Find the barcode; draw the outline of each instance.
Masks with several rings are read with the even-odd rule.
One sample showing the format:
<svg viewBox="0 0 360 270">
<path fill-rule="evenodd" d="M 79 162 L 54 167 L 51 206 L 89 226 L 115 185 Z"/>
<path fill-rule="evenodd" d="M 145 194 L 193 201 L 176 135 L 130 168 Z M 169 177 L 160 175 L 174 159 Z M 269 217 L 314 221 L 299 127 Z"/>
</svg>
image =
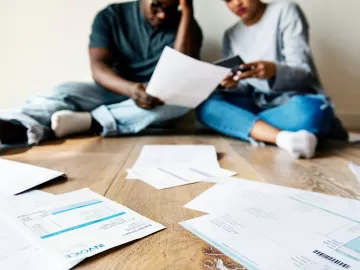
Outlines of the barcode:
<svg viewBox="0 0 360 270">
<path fill-rule="evenodd" d="M 321 252 L 317 250 L 316 250 L 312 252 L 319 256 L 330 261 L 335 264 L 340 266 L 346 269 L 349 269 L 351 266 L 345 263 L 341 262 L 341 261 L 334 258 Z"/>
</svg>

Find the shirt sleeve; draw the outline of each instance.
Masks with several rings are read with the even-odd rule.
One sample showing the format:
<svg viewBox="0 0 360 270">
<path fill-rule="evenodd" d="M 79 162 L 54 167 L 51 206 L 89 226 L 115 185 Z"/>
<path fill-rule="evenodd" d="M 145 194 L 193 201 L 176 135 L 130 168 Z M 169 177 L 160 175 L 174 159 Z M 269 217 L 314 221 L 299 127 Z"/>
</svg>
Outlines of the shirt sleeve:
<svg viewBox="0 0 360 270">
<path fill-rule="evenodd" d="M 228 32 L 225 32 L 225 33 L 223 37 L 223 56 L 224 58 L 232 56 L 233 54 L 231 47 L 230 38 L 229 40 Z"/>
<path fill-rule="evenodd" d="M 110 49 L 112 44 L 111 26 L 110 24 L 108 11 L 104 10 L 100 12 L 99 12 L 95 18 L 95 19 L 92 26 L 92 31 L 90 36 L 90 40 L 89 47 L 92 48 L 103 48 Z"/>
<path fill-rule="evenodd" d="M 309 87 L 312 87 L 314 80 L 317 80 L 317 74 L 314 66 L 309 44 L 309 27 L 305 16 L 301 9 L 297 4 L 291 3 L 286 11 L 283 12 L 279 27 L 281 32 L 281 52 L 283 61 L 277 63 L 277 70 L 276 77 L 268 82 L 269 83 L 273 91 L 280 92 L 300 90 L 309 91 Z"/>
</svg>

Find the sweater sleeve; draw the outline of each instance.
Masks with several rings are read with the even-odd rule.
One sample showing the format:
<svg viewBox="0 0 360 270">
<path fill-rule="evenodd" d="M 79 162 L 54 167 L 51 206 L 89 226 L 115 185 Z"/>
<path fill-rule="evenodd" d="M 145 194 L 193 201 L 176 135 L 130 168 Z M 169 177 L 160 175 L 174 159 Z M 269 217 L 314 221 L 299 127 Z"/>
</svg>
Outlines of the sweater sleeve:
<svg viewBox="0 0 360 270">
<path fill-rule="evenodd" d="M 223 49 L 222 47 L 223 57 L 225 58 L 233 55 L 233 52 L 232 52 L 230 39 L 228 33 L 229 32 L 225 32 L 224 36 L 223 37 Z"/>
<path fill-rule="evenodd" d="M 295 91 L 308 91 L 309 89 L 317 79 L 317 75 L 310 49 L 309 42 L 309 27 L 305 16 L 300 7 L 294 3 L 290 3 L 287 9 L 285 9 L 281 16 L 279 26 L 281 33 L 281 47 L 282 61 L 277 62 L 277 70 L 276 77 L 270 81 L 270 85 L 273 91 L 278 92 Z"/>
</svg>

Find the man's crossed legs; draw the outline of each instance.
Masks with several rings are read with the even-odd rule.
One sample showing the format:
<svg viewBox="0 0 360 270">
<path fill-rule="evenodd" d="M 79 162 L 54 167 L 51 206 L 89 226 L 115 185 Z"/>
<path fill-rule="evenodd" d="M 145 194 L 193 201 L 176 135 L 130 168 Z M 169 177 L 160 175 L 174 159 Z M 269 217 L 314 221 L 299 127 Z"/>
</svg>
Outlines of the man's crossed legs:
<svg viewBox="0 0 360 270">
<path fill-rule="evenodd" d="M 43 96 L 38 96 L 28 101 L 24 106 L 19 109 L 0 111 L 0 141 L 4 144 L 16 144 L 25 142 L 29 144 L 36 144 L 51 137 L 52 133 L 51 125 L 54 114 L 57 121 L 62 117 L 77 117 L 80 115 L 59 114 L 60 111 L 81 112 L 90 112 L 92 119 L 86 119 L 85 114 L 78 120 L 97 122 L 102 128 L 102 136 L 116 136 L 122 134 L 135 134 L 143 130 L 153 124 L 160 124 L 170 120 L 178 118 L 186 114 L 190 110 L 187 108 L 167 105 L 156 108 L 152 110 L 145 110 L 139 107 L 131 100 L 124 96 L 113 93 L 104 89 L 95 83 L 65 83 L 53 89 L 49 95 Z M 59 129 L 61 124 L 59 122 L 52 126 Z"/>
</svg>

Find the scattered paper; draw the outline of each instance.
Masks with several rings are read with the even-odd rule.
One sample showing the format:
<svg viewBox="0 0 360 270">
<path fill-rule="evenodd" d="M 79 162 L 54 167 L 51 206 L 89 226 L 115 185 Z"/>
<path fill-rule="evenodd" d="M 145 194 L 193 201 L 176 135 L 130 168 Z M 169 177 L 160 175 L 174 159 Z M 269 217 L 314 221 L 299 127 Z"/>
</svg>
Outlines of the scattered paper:
<svg viewBox="0 0 360 270">
<path fill-rule="evenodd" d="M 18 194 L 39 185 L 59 177 L 65 176 L 64 173 L 31 165 L 12 161 L 4 159 L 0 159 L 0 194 L 5 195 L 13 195 Z"/>
<path fill-rule="evenodd" d="M 360 269 L 360 230 L 359 201 L 346 199 L 289 188 L 233 178 L 214 186 L 186 205 L 186 207 L 211 214 L 202 217 L 181 223 L 184 227 L 223 252 L 227 255 L 250 269 L 282 269 L 286 270 L 297 269 L 309 270 L 322 269 Z"/>
<path fill-rule="evenodd" d="M 145 145 L 142 149 L 138 158 L 131 170 L 128 171 L 128 175 L 126 179 L 138 179 L 141 177 L 135 172 L 144 169 L 156 167 L 169 166 L 175 165 L 185 167 L 203 167 L 220 168 L 217 158 L 216 148 L 211 145 Z"/>
<path fill-rule="evenodd" d="M 351 170 L 358 180 L 359 182 L 360 180 L 360 166 L 359 166 L 352 162 L 350 162 L 349 165 L 350 170 Z"/>
<path fill-rule="evenodd" d="M 4 213 L 0 211 L 0 269 L 13 270 L 23 269 L 32 270 L 46 270 L 50 269 L 59 270 L 65 270 L 70 269 L 80 262 L 80 261 L 69 262 L 64 260 L 60 260 L 43 251 L 38 245 L 23 234 L 23 232 L 12 223 Z M 19 206 L 24 205 L 40 206 L 45 201 L 55 195 L 39 191 L 33 191 L 17 196 L 0 196 L 0 208 L 10 204 Z"/>
<path fill-rule="evenodd" d="M 4 207 L 4 211 L 10 219 L 16 225 L 45 251 L 68 261 L 80 260 L 94 255 L 112 248 L 144 237 L 164 229 L 165 227 L 121 205 L 107 199 L 87 189 L 77 191 L 57 196 L 56 196 L 41 206 L 36 207 L 16 206 L 12 205 Z"/>
<path fill-rule="evenodd" d="M 224 180 L 207 190 L 184 206 L 184 207 L 206 213 L 217 213 L 226 212 L 230 205 L 234 207 L 239 207 L 248 203 L 253 203 L 264 200 L 277 194 L 279 198 L 286 197 L 300 202 L 309 204 L 321 210 L 334 212 L 341 216 L 354 220 L 360 219 L 360 201 L 311 192 L 282 186 L 266 184 L 259 182 L 236 178 L 229 178 Z"/>
<path fill-rule="evenodd" d="M 209 168 L 207 167 L 191 168 L 173 165 L 171 166 L 153 167 L 149 167 L 141 169 L 136 170 L 135 174 L 139 176 L 139 179 L 152 186 L 158 189 L 164 189 L 200 182 L 209 182 L 216 183 L 220 179 L 227 177 L 232 176 L 237 173 L 220 168 Z"/>
<path fill-rule="evenodd" d="M 352 241 L 357 241 L 358 233 L 351 235 L 351 232 L 359 223 L 352 223 L 347 220 L 341 220 L 336 216 L 325 216 L 327 222 L 336 222 L 335 232 L 324 230 L 320 233 L 313 231 L 295 223 L 284 219 L 278 214 L 259 207 L 254 206 L 244 209 L 240 209 L 227 214 L 211 214 L 181 223 L 181 225 L 240 264 L 250 269 L 265 270 L 269 269 L 288 270 L 319 270 L 350 269 L 359 269 L 358 252 Z M 316 223 L 318 219 L 311 222 Z M 354 252 L 356 255 L 352 258 Z M 320 216 L 324 218 L 324 214 Z"/>
<path fill-rule="evenodd" d="M 210 96 L 210 95 L 224 78 L 230 73 L 231 69 L 221 67 L 194 59 L 179 52 L 169 47 L 166 47 L 163 52 L 147 88 L 147 93 L 160 99 L 170 105 L 176 105 L 186 107 L 195 108 Z"/>
</svg>

